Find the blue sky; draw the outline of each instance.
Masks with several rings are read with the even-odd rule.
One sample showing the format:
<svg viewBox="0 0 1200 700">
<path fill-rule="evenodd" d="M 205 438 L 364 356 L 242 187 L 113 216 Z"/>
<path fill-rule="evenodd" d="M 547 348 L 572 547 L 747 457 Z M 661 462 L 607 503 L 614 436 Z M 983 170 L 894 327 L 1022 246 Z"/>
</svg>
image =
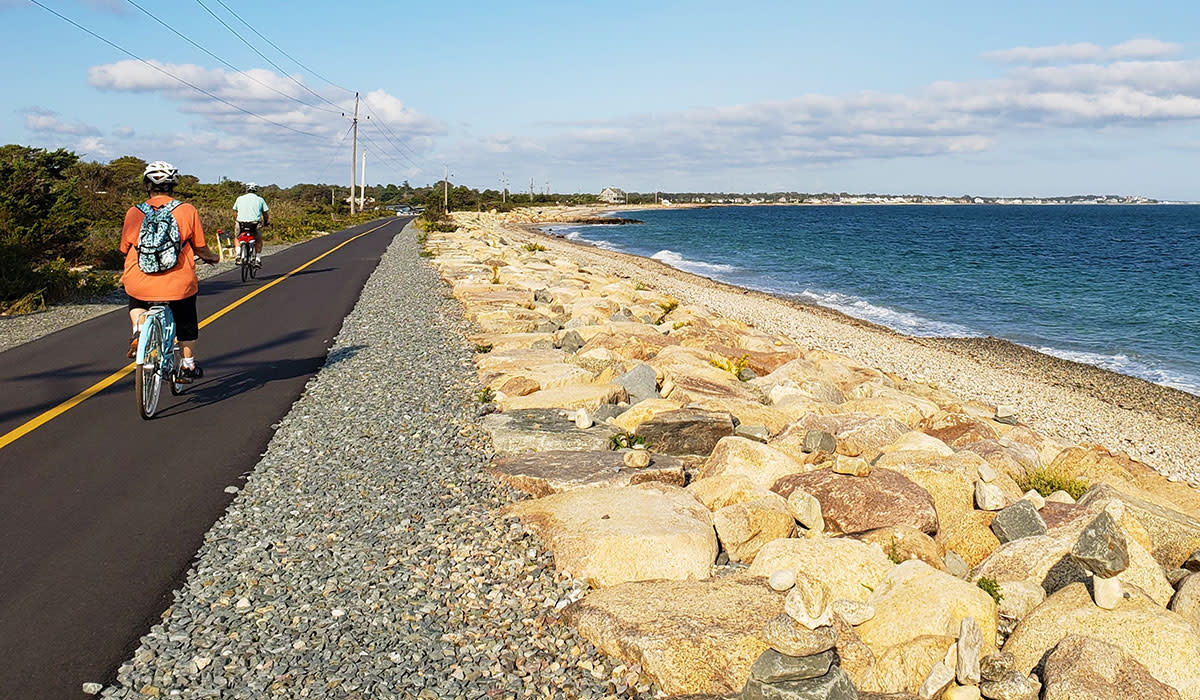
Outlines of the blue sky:
<svg viewBox="0 0 1200 700">
<path fill-rule="evenodd" d="M 454 182 L 495 188 L 503 171 L 516 191 L 550 186 L 557 191 L 596 191 L 609 184 L 633 190 L 780 190 L 1048 196 L 1077 193 L 1117 193 L 1200 201 L 1195 165 L 1200 152 L 1200 2 L 1156 2 L 1139 9 L 1116 2 L 994 3 L 929 2 L 649 3 L 397 3 L 370 0 L 223 2 L 307 69 L 252 35 L 218 0 L 136 1 L 232 68 L 174 35 L 125 0 L 39 0 L 48 6 L 164 70 L 226 100 L 217 101 L 95 39 L 26 0 L 0 0 L 0 43 L 5 47 L 0 82 L 8 109 L 0 109 L 0 141 L 69 148 L 101 161 L 125 154 L 168 160 L 208 181 L 222 176 L 282 184 L 349 181 L 348 122 L 340 115 L 354 100 L 340 85 L 363 93 L 374 117 L 360 126 L 369 182 L 437 181 L 448 163 Z M 276 69 L 215 20 L 206 7 L 255 44 Z M 276 125 L 255 120 L 237 107 L 269 117 Z"/>
</svg>

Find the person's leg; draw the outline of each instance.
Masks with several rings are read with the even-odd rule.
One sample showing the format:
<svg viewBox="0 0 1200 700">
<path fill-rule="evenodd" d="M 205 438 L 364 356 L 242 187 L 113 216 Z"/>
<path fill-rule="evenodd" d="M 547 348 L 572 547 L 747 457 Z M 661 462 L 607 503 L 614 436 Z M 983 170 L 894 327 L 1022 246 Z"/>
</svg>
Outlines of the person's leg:
<svg viewBox="0 0 1200 700">
<path fill-rule="evenodd" d="M 188 379 L 202 377 L 202 372 L 197 366 L 195 360 L 199 326 L 196 304 L 196 296 L 192 295 L 186 299 L 170 302 L 170 306 L 175 320 L 176 328 L 176 336 L 180 344 L 182 359 L 183 376 Z"/>
<path fill-rule="evenodd" d="M 129 315 L 132 328 L 130 346 L 126 356 L 131 359 L 136 356 L 138 338 L 144 317 L 149 307 L 149 303 L 138 300 L 130 296 L 128 302 Z"/>
<path fill-rule="evenodd" d="M 261 252 L 263 247 L 261 227 L 261 224 L 256 224 L 255 231 L 255 240 L 254 244 L 255 256 L 255 262 L 261 264 Z"/>
</svg>

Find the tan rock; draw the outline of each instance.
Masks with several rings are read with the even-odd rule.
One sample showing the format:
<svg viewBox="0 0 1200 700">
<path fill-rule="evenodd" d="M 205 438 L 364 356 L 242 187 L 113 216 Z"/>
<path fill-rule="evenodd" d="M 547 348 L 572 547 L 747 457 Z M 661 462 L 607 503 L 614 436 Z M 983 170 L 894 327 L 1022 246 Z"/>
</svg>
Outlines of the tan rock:
<svg viewBox="0 0 1200 700">
<path fill-rule="evenodd" d="M 786 501 L 788 510 L 792 517 L 804 527 L 809 535 L 819 535 L 824 532 L 825 526 L 819 500 L 802 489 L 796 489 L 788 497 Z"/>
<path fill-rule="evenodd" d="M 940 529 L 935 538 L 936 542 L 947 552 L 954 551 L 971 567 L 976 566 L 985 559 L 1000 546 L 1000 542 L 989 526 L 996 513 L 981 511 L 968 511 L 956 521 L 952 521 Z"/>
<path fill-rule="evenodd" d="M 685 480 L 683 464 L 676 458 L 661 456 L 636 471 L 626 468 L 621 453 L 606 451 L 548 450 L 529 454 L 496 459 L 486 470 L 503 482 L 536 498 L 581 488 L 617 487 L 652 481 L 681 486 Z"/>
<path fill-rule="evenodd" d="M 929 494 L 922 488 L 898 473 L 885 469 L 873 469 L 868 476 L 861 477 L 838 474 L 827 468 L 814 471 L 783 476 L 770 488 L 786 497 L 797 488 L 807 491 L 820 501 L 827 529 L 833 533 L 852 534 L 898 524 L 909 525 L 928 533 L 937 532 L 938 520 Z"/>
<path fill-rule="evenodd" d="M 774 493 L 768 497 L 726 506 L 713 513 L 713 521 L 719 541 L 732 561 L 750 563 L 763 546 L 773 540 L 791 537 L 794 532 L 795 523 L 788 510 L 786 500 Z"/>
<path fill-rule="evenodd" d="M 1128 698 L 1143 700 L 1178 700 L 1180 696 L 1175 689 L 1155 679 L 1145 667 L 1117 646 L 1083 636 L 1071 635 L 1062 639 L 1046 659 L 1043 675 L 1043 700 L 1124 700 Z"/>
<path fill-rule="evenodd" d="M 659 453 L 686 455 L 710 455 L 720 440 L 734 433 L 733 417 L 727 413 L 685 408 L 658 414 L 640 424 L 634 434 L 643 438 L 648 448 Z"/>
<path fill-rule="evenodd" d="M 979 467 L 984 463 L 982 459 L 969 453 L 945 456 L 933 451 L 918 451 L 902 450 L 884 454 L 877 459 L 873 466 L 877 468 L 885 468 L 900 473 L 926 490 L 932 499 L 940 524 L 950 525 L 960 520 L 973 509 L 974 489 L 973 482 L 977 478 Z"/>
<path fill-rule="evenodd" d="M 768 494 L 777 495 L 770 491 L 757 486 L 746 476 L 738 474 L 730 474 L 698 479 L 689 484 L 686 489 L 712 512 L 730 505 L 765 498 L 769 498 Z"/>
<path fill-rule="evenodd" d="M 582 489 L 513 504 L 504 509 L 505 514 L 518 517 L 536 532 L 554 554 L 557 570 L 567 571 L 597 587 L 610 586 L 627 581 L 654 579 L 688 580 L 708 578 L 718 547 L 710 512 L 683 488 L 650 483 L 630 487 Z"/>
<path fill-rule="evenodd" d="M 869 476 L 871 469 L 870 464 L 865 460 L 859 457 L 849 457 L 838 454 L 832 467 L 832 471 L 838 474 L 861 477 Z"/>
<path fill-rule="evenodd" d="M 1021 622 L 1005 644 L 1004 651 L 1013 653 L 1018 671 L 1029 672 L 1067 636 L 1076 635 L 1092 638 L 1118 647 L 1147 669 L 1154 678 L 1176 689 L 1183 700 L 1200 699 L 1200 635 L 1180 616 L 1159 606 L 1148 598 L 1135 591 L 1113 610 L 1105 610 L 1094 605 L 1086 584 L 1072 583 L 1052 595 Z"/>
<path fill-rule="evenodd" d="M 647 467 L 651 464 L 651 455 L 648 450 L 635 449 L 625 452 L 622 456 L 623 465 L 635 469 L 641 469 Z"/>
<path fill-rule="evenodd" d="M 584 408 L 593 411 L 605 404 L 616 403 L 626 399 L 625 388 L 617 384 L 596 385 L 590 384 L 564 386 L 552 389 L 543 389 L 524 396 L 519 396 L 502 399 L 498 402 L 501 411 L 544 408 L 554 408 L 573 409 Z"/>
<path fill-rule="evenodd" d="M 926 452 L 943 457 L 950 457 L 954 455 L 955 451 L 939 439 L 922 432 L 914 430 L 906 433 L 892 443 L 882 449 L 884 454 L 901 451 L 911 451 Z"/>
<path fill-rule="evenodd" d="M 846 538 L 776 539 L 765 545 L 758 553 L 749 570 L 750 575 L 767 576 L 780 569 L 803 571 L 826 585 L 832 597 L 864 602 L 868 600 L 872 592 L 894 566 L 878 546 Z"/>
<path fill-rule="evenodd" d="M 701 479 L 722 475 L 742 475 L 748 478 L 757 486 L 770 489 L 780 477 L 805 471 L 805 465 L 788 455 L 767 445 L 741 437 L 729 436 L 719 440 L 699 475 Z"/>
<path fill-rule="evenodd" d="M 773 435 L 782 431 L 793 419 L 787 414 L 771 406 L 767 406 L 755 401 L 733 398 L 714 399 L 702 397 L 691 402 L 690 407 L 705 410 L 727 412 L 735 417 L 741 425 L 760 425 L 766 427 L 769 434 Z"/>
<path fill-rule="evenodd" d="M 634 433 L 640 424 L 660 414 L 679 409 L 683 407 L 682 403 L 666 399 L 648 399 L 635 404 L 612 420 L 612 424 L 627 433 Z"/>
<path fill-rule="evenodd" d="M 854 537 L 864 542 L 878 544 L 891 560 L 898 563 L 912 559 L 918 559 L 938 570 L 946 571 L 943 548 L 930 536 L 911 526 L 896 525 L 856 534 Z"/>
<path fill-rule="evenodd" d="M 740 691 L 755 660 L 768 648 L 761 634 L 767 621 L 783 613 L 783 596 L 770 590 L 762 578 L 726 577 L 707 581 L 687 582 L 660 581 L 629 583 L 592 593 L 566 610 L 566 617 L 584 637 L 604 653 L 630 664 L 638 664 L 668 695 L 724 695 Z"/>
<path fill-rule="evenodd" d="M 834 647 L 837 641 L 837 633 L 834 627 L 826 625 L 812 629 L 801 624 L 785 612 L 769 620 L 763 628 L 762 639 L 773 649 L 789 656 L 809 656 L 817 654 Z"/>
<path fill-rule="evenodd" d="M 861 690 L 882 693 L 916 693 L 935 666 L 942 663 L 947 651 L 954 643 L 954 637 L 946 635 L 919 635 L 874 654 L 875 660 L 870 672 L 859 684 Z"/>
<path fill-rule="evenodd" d="M 992 598 L 975 585 L 939 571 L 918 560 L 910 560 L 895 567 L 874 591 L 869 600 L 876 610 L 875 617 L 855 629 L 857 634 L 878 656 L 889 647 L 926 635 L 956 637 L 963 618 L 974 617 L 982 630 L 985 654 L 995 647 L 997 615 L 996 606 Z"/>
<path fill-rule="evenodd" d="M 1127 510 L 1148 532 L 1152 540 L 1152 550 L 1155 560 L 1166 569 L 1177 568 L 1193 552 L 1200 548 L 1200 507 L 1189 511 L 1170 508 L 1172 502 L 1164 496 L 1141 490 L 1131 493 L 1137 488 L 1126 484 L 1124 491 L 1104 484 L 1091 489 L 1081 497 L 1078 504 L 1084 507 L 1101 507 L 1113 500 L 1121 501 Z"/>
<path fill-rule="evenodd" d="M 1169 609 L 1178 614 L 1190 623 L 1200 635 L 1200 573 L 1190 573 L 1184 577 L 1178 585 L 1177 589 L 1169 605 Z"/>
</svg>

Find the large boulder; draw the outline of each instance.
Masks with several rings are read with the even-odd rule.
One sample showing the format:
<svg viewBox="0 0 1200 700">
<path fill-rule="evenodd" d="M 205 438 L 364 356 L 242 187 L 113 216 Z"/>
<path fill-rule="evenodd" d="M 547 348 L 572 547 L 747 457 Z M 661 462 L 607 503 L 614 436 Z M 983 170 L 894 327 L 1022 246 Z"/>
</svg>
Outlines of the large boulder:
<svg viewBox="0 0 1200 700">
<path fill-rule="evenodd" d="M 930 534 L 938 530 L 938 517 L 929 493 L 915 483 L 894 471 L 875 468 L 865 477 L 838 474 L 828 468 L 781 477 L 771 488 L 786 498 L 797 488 L 805 490 L 820 501 L 827 529 L 834 534 L 853 534 L 894 525 L 907 525 Z"/>
<path fill-rule="evenodd" d="M 943 411 L 925 420 L 922 425 L 922 429 L 928 434 L 939 439 L 953 448 L 957 448 L 979 440 L 996 439 L 998 436 L 994 428 L 987 422 L 983 421 L 968 414 L 950 413 Z"/>
<path fill-rule="evenodd" d="M 910 430 L 908 426 L 892 418 L 858 413 L 852 414 L 820 415 L 813 413 L 803 417 L 770 441 L 772 445 L 799 458 L 803 458 L 805 437 L 809 430 L 821 430 L 834 435 L 837 439 L 837 453 L 849 456 L 861 456 L 869 461 L 875 458 L 884 448 L 893 443 Z"/>
<path fill-rule="evenodd" d="M 756 486 L 769 489 L 782 477 L 805 471 L 807 466 L 787 454 L 761 443 L 741 437 L 731 436 L 719 439 L 699 475 L 700 479 L 718 476 L 739 475 L 747 477 Z"/>
<path fill-rule="evenodd" d="M 973 616 L 982 630 L 985 653 L 996 646 L 997 608 L 991 596 L 975 585 L 935 569 L 918 560 L 909 560 L 893 568 L 872 594 L 869 601 L 875 608 L 876 615 L 854 629 L 858 635 L 878 656 L 889 648 L 924 635 L 956 637 L 963 619 Z"/>
<path fill-rule="evenodd" d="M 608 449 L 611 437 L 616 431 L 607 425 L 597 425 L 585 430 L 579 429 L 564 411 L 557 409 L 532 409 L 512 411 L 487 415 L 482 421 L 482 427 L 490 434 L 497 455 L 517 455 L 550 450 L 599 451 Z"/>
<path fill-rule="evenodd" d="M 593 488 L 576 490 L 512 504 L 504 509 L 505 514 L 518 517 L 536 532 L 554 554 L 556 567 L 598 587 L 615 585 L 623 582 L 653 579 L 689 580 L 707 578 L 718 552 L 718 545 L 710 512 L 684 489 L 664 484 L 647 483 L 623 488 Z"/>
<path fill-rule="evenodd" d="M 611 423 L 622 431 L 633 434 L 641 424 L 658 415 L 683 408 L 683 403 L 659 398 L 644 400 L 632 406 L 612 419 Z"/>
<path fill-rule="evenodd" d="M 551 450 L 529 454 L 498 459 L 492 462 L 487 471 L 503 482 L 536 498 L 580 488 L 618 487 L 653 481 L 683 486 L 685 477 L 683 465 L 678 458 L 664 455 L 652 455 L 650 467 L 632 469 L 625 466 L 623 461 L 624 453 L 611 451 L 581 451 Z"/>
<path fill-rule="evenodd" d="M 974 485 L 982 459 L 969 453 L 945 455 L 936 450 L 898 450 L 885 453 L 876 460 L 873 466 L 892 470 L 903 475 L 926 490 L 932 499 L 941 524 L 949 524 L 957 521 L 974 508 Z M 929 441 L 935 438 L 925 436 Z"/>
<path fill-rule="evenodd" d="M 1153 554 L 1159 564 L 1168 569 L 1176 568 L 1193 552 L 1200 548 L 1200 509 L 1187 512 L 1171 508 L 1163 504 L 1166 499 L 1160 499 L 1156 502 L 1136 495 L 1131 495 L 1106 484 L 1099 484 L 1088 490 L 1079 500 L 1079 505 L 1085 507 L 1101 507 L 1112 501 L 1119 501 L 1124 504 L 1126 512 L 1136 518 L 1150 534 L 1153 544 Z"/>
<path fill-rule="evenodd" d="M 1146 668 L 1154 678 L 1176 689 L 1183 700 L 1200 700 L 1200 635 L 1179 615 L 1163 608 L 1135 590 L 1126 590 L 1131 595 L 1109 611 L 1094 604 L 1091 594 L 1084 583 L 1072 583 L 1055 593 L 1023 619 L 1004 645 L 1004 651 L 1014 655 L 1017 670 L 1030 672 L 1068 635 L 1077 635 L 1092 638 L 1118 647 Z"/>
<path fill-rule="evenodd" d="M 885 693 L 917 692 L 934 667 L 947 656 L 948 651 L 955 642 L 955 637 L 948 635 L 920 635 L 892 646 L 875 655 L 874 661 L 868 673 L 858 681 L 861 690 Z"/>
<path fill-rule="evenodd" d="M 749 676 L 752 665 L 768 647 L 760 636 L 767 621 L 782 613 L 784 596 L 770 590 L 763 578 L 736 576 L 693 582 L 652 581 L 628 583 L 592 593 L 565 611 L 567 620 L 598 649 L 629 664 L 638 664 L 669 695 L 724 695 L 739 692 Z"/>
<path fill-rule="evenodd" d="M 608 384 L 571 384 L 548 389 L 542 389 L 523 396 L 512 396 L 498 400 L 501 411 L 554 408 L 569 409 L 583 408 L 594 412 L 600 405 L 617 403 L 627 398 L 624 387 L 614 383 Z"/>
<path fill-rule="evenodd" d="M 990 525 L 995 516 L 994 512 L 972 510 L 965 513 L 958 519 L 945 523 L 939 519 L 941 526 L 935 538 L 945 551 L 957 553 L 969 567 L 973 567 L 984 561 L 1001 543 L 991 529 Z"/>
<path fill-rule="evenodd" d="M 709 455 L 722 438 L 733 434 L 734 427 L 731 415 L 723 412 L 714 412 L 684 408 L 655 415 L 638 425 L 634 434 L 643 438 L 647 447 L 655 452 L 680 455 Z"/>
<path fill-rule="evenodd" d="M 1180 700 L 1178 691 L 1154 678 L 1144 666 L 1117 646 L 1084 636 L 1072 635 L 1062 639 L 1044 663 L 1042 700 L 1125 700 L 1133 698 L 1140 700 Z"/>
<path fill-rule="evenodd" d="M 918 559 L 939 570 L 945 570 L 944 557 L 945 551 L 932 537 L 910 526 L 897 525 L 855 534 L 855 538 L 868 543 L 878 544 L 892 561 L 900 562 L 912 559 Z"/>
<path fill-rule="evenodd" d="M 1181 580 L 1176 591 L 1169 604 L 1169 609 L 1176 613 L 1193 625 L 1199 635 L 1200 633 L 1200 573 L 1190 573 Z"/>
<path fill-rule="evenodd" d="M 769 576 L 777 570 L 801 571 L 826 585 L 832 598 L 866 602 L 894 566 L 879 546 L 847 538 L 818 538 L 777 539 L 768 543 L 760 549 L 749 569 L 749 574 L 757 576 Z"/>
</svg>

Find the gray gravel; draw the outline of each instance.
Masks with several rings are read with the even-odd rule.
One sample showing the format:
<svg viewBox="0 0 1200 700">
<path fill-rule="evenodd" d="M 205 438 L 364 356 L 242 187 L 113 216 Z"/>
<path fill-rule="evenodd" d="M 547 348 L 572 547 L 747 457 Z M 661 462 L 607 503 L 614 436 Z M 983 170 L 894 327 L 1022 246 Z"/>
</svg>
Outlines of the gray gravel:
<svg viewBox="0 0 1200 700">
<path fill-rule="evenodd" d="M 126 297 L 123 290 L 118 290 L 99 298 L 55 305 L 37 313 L 10 316 L 0 315 L 0 352 L 37 339 L 54 332 L 126 306 Z M 233 261 L 225 261 L 212 266 L 201 263 L 197 265 L 197 275 L 201 280 L 235 268 Z M 264 257 L 291 247 L 295 242 L 264 245 Z"/>
<path fill-rule="evenodd" d="M 550 555 L 518 522 L 501 520 L 493 511 L 517 497 L 481 471 L 491 454 L 488 439 L 476 426 L 475 377 L 461 308 L 417 255 L 416 239 L 409 228 L 391 245 L 331 349 L 328 362 L 283 421 L 264 455 L 224 517 L 213 527 L 174 602 L 119 671 L 117 686 L 104 689 L 103 697 L 258 698 L 552 698 L 651 697 L 657 690 L 639 680 L 639 670 L 602 657 L 558 618 L 558 611 L 585 590 L 584 584 L 554 573 Z"/>
</svg>

